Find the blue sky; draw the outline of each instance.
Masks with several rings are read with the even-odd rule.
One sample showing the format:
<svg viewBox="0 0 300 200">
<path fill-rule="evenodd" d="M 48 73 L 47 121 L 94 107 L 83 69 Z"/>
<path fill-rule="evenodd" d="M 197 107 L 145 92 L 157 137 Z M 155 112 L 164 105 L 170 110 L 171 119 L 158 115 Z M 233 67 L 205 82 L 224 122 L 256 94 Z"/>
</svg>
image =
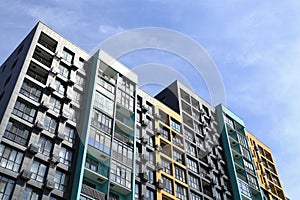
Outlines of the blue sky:
<svg viewBox="0 0 300 200">
<path fill-rule="evenodd" d="M 214 61 L 222 76 L 226 92 L 227 106 L 244 120 L 249 130 L 272 149 L 286 193 L 290 198 L 296 199 L 300 189 L 298 182 L 300 161 L 300 151 L 299 147 L 300 135 L 296 126 L 300 121 L 300 108 L 298 104 L 300 100 L 300 83 L 299 79 L 300 71 L 300 1 L 262 1 L 258 0 L 246 1 L 233 0 L 192 1 L 166 0 L 130 1 L 102 0 L 85 1 L 81 0 L 75 1 L 68 0 L 62 1 L 56 0 L 35 2 L 37 1 L 12 1 L 0 1 L 0 21 L 1 25 L 0 42 L 0 63 L 6 58 L 36 23 L 39 19 L 88 52 L 92 51 L 100 42 L 117 33 L 127 30 L 144 27 L 159 27 L 171 29 L 183 33 L 199 43 Z M 205 83 L 201 80 L 193 78 L 193 72 L 191 66 L 183 60 L 170 53 L 154 50 L 145 49 L 121 57 L 121 61 L 132 68 L 146 63 L 158 63 L 172 67 L 179 72 L 193 84 L 193 88 L 199 95 L 205 97 L 209 102 L 209 96 Z M 149 92 L 155 92 L 158 87 Z"/>
</svg>

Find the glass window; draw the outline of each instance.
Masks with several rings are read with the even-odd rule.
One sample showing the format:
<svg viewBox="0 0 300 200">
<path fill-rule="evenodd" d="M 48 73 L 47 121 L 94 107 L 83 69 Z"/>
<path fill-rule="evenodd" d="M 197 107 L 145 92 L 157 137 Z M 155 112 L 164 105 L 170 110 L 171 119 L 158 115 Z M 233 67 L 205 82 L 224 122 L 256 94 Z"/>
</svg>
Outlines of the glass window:
<svg viewBox="0 0 300 200">
<path fill-rule="evenodd" d="M 74 55 L 74 53 L 73 53 L 69 50 L 65 48 L 64 48 L 62 53 L 62 57 L 67 61 L 70 63 L 74 62 L 73 61 Z"/>
<path fill-rule="evenodd" d="M 75 142 L 75 137 L 76 137 L 75 133 L 76 133 L 74 128 L 70 127 L 71 126 L 66 125 L 64 129 L 64 131 L 65 139 L 70 142 L 73 143 Z"/>
<path fill-rule="evenodd" d="M 174 167 L 175 174 L 175 178 L 183 182 L 186 182 L 185 170 L 176 165 Z"/>
<path fill-rule="evenodd" d="M 105 153 L 109 155 L 110 154 L 111 142 L 111 137 L 108 136 L 100 132 L 93 128 L 91 128 L 90 131 L 89 137 L 88 144 Z"/>
<path fill-rule="evenodd" d="M 56 189 L 63 191 L 66 191 L 67 190 L 68 178 L 69 178 L 68 175 L 62 172 L 57 170 L 55 174 L 54 182 L 55 183 L 54 186 Z"/>
<path fill-rule="evenodd" d="M 250 185 L 256 189 L 258 189 L 258 185 L 255 177 L 249 174 L 247 174 L 247 178 Z"/>
<path fill-rule="evenodd" d="M 251 156 L 249 150 L 243 147 L 241 148 L 242 150 L 242 155 L 247 159 L 250 161 L 251 161 Z"/>
<path fill-rule="evenodd" d="M 146 190 L 146 198 L 149 200 L 155 200 L 155 192 L 152 190 L 148 188 Z"/>
<path fill-rule="evenodd" d="M 24 81 L 21 88 L 20 93 L 33 100 L 37 102 L 39 101 L 42 94 L 42 89 L 36 85 L 31 82 L 27 81 Z"/>
<path fill-rule="evenodd" d="M 98 161 L 93 159 L 89 157 L 87 157 L 86 160 L 85 167 L 93 171 L 98 172 L 98 165 L 99 165 Z"/>
<path fill-rule="evenodd" d="M 179 184 L 177 183 L 175 184 L 176 192 L 176 197 L 182 200 L 187 200 L 187 189 Z"/>
<path fill-rule="evenodd" d="M 173 151 L 173 160 L 174 160 L 182 164 L 184 164 L 184 153 L 179 151 L 178 150 L 174 148 Z"/>
<path fill-rule="evenodd" d="M 65 64 L 60 63 L 58 67 L 58 73 L 64 77 L 67 78 L 69 77 L 70 71 L 67 67 L 68 66 L 63 65 Z"/>
<path fill-rule="evenodd" d="M 72 152 L 71 150 L 66 148 L 67 147 L 62 147 L 61 146 L 59 155 L 60 159 L 60 162 L 68 166 L 71 166 L 72 162 Z"/>
<path fill-rule="evenodd" d="M 34 118 L 36 114 L 37 110 L 30 105 L 26 103 L 22 102 L 18 100 L 17 101 L 15 105 L 13 110 L 13 114 L 14 114 L 23 119 L 27 121 L 32 122 L 34 121 Z"/>
<path fill-rule="evenodd" d="M 189 186 L 193 188 L 194 189 L 199 190 L 200 186 L 199 178 L 193 175 L 189 174 Z"/>
<path fill-rule="evenodd" d="M 171 161 L 168 160 L 164 158 L 161 158 L 161 163 L 163 167 L 163 171 L 167 173 L 168 174 L 172 175 L 171 170 Z"/>
<path fill-rule="evenodd" d="M 164 188 L 163 190 L 171 194 L 173 194 L 173 185 L 172 180 L 164 176 L 161 176 L 164 187 Z"/>
<path fill-rule="evenodd" d="M 155 182 L 155 171 L 151 170 L 153 169 L 148 169 L 148 182 L 154 184 Z"/>
<path fill-rule="evenodd" d="M 26 187 L 24 192 L 23 195 L 23 196 L 22 200 L 39 200 L 40 198 L 39 192 L 30 187 Z"/>
<path fill-rule="evenodd" d="M 180 132 L 180 124 L 174 120 L 172 118 L 170 122 L 170 127 L 174 130 L 178 132 Z"/>
<path fill-rule="evenodd" d="M 98 79 L 97 83 L 111 93 L 114 94 L 115 90 L 115 87 L 109 83 L 102 79 Z"/>
<path fill-rule="evenodd" d="M 98 92 L 96 92 L 95 95 L 95 99 L 94 103 L 95 107 L 100 109 L 109 114 L 109 115 L 113 115 L 113 111 L 114 105 L 113 101 L 112 101 L 103 95 Z"/>
<path fill-rule="evenodd" d="M 76 103 L 80 105 L 82 101 L 82 97 L 81 93 L 80 93 L 75 90 L 73 90 L 73 93 L 72 98 L 73 96 L 72 100 Z"/>
<path fill-rule="evenodd" d="M 124 163 L 128 166 L 132 166 L 133 154 L 133 148 L 118 141 L 114 140 L 112 144 L 112 157 L 116 158 L 116 160 L 117 160 Z"/>
<path fill-rule="evenodd" d="M 50 117 L 50 116 L 47 115 L 44 120 L 44 126 L 45 130 L 49 131 L 51 133 L 55 133 L 56 131 L 56 130 L 58 123 L 55 119 Z"/>
<path fill-rule="evenodd" d="M 202 200 L 200 196 L 192 192 L 191 193 L 191 200 Z"/>
<path fill-rule="evenodd" d="M 65 89 L 64 85 L 59 81 L 57 80 L 55 80 L 55 86 L 56 92 L 57 92 L 62 95 L 64 95 Z"/>
<path fill-rule="evenodd" d="M 240 189 L 243 194 L 249 197 L 251 197 L 251 195 L 248 185 L 242 181 L 243 180 L 238 179 Z"/>
<path fill-rule="evenodd" d="M 134 112 L 134 98 L 125 92 L 118 89 L 117 98 L 116 100 L 117 102 L 118 103 L 132 112 Z"/>
<path fill-rule="evenodd" d="M 197 162 L 193 160 L 192 160 L 189 158 L 187 158 L 187 168 L 197 173 L 198 173 L 198 171 Z"/>
<path fill-rule="evenodd" d="M 184 143 L 186 144 L 186 152 L 195 157 L 196 155 L 196 147 L 188 143 Z"/>
<path fill-rule="evenodd" d="M 52 148 L 53 144 L 51 140 L 48 138 L 44 136 L 40 136 L 38 143 L 39 151 L 39 153 L 43 154 L 47 156 L 51 156 L 50 155 Z"/>
<path fill-rule="evenodd" d="M 46 165 L 43 164 L 36 160 L 34 160 L 31 167 L 31 179 L 35 180 L 39 182 L 43 182 L 44 180 L 44 179 L 46 172 L 47 168 Z"/>
<path fill-rule="evenodd" d="M 119 88 L 123 91 L 132 96 L 134 96 L 134 84 L 132 83 L 128 80 L 123 77 L 119 77 Z"/>
<path fill-rule="evenodd" d="M 95 110 L 93 110 L 92 119 L 92 125 L 99 129 L 108 133 L 111 133 L 112 123 L 112 119 L 100 112 Z"/>
<path fill-rule="evenodd" d="M 57 113 L 59 113 L 61 109 L 62 105 L 59 99 L 56 98 L 51 96 L 49 101 L 50 107 L 50 109 L 56 112 Z"/>
<path fill-rule="evenodd" d="M 12 193 L 14 188 L 15 182 L 14 180 L 7 178 L 1 175 L 0 176 L 0 198 L 4 200 L 8 200 L 11 199 Z"/>
<path fill-rule="evenodd" d="M 20 166 L 23 159 L 23 153 L 17 151 L 9 147 L 2 144 L 0 144 L 0 166 L 7 169 L 11 170 L 15 172 L 19 172 Z"/>
<path fill-rule="evenodd" d="M 130 189 L 131 189 L 131 183 L 132 173 L 131 169 L 126 166 L 119 163 L 113 160 L 112 159 L 110 172 L 111 180 L 112 180 Z"/>
<path fill-rule="evenodd" d="M 78 74 L 77 73 L 75 81 L 77 85 L 78 85 L 83 88 L 84 88 L 85 84 L 85 80 L 84 77 Z"/>
<path fill-rule="evenodd" d="M 29 129 L 19 123 L 15 122 L 9 121 L 7 125 L 6 129 L 4 133 L 4 137 L 15 142 L 24 146 L 28 145 L 27 144 L 27 141 L 29 137 L 30 134 Z"/>
</svg>

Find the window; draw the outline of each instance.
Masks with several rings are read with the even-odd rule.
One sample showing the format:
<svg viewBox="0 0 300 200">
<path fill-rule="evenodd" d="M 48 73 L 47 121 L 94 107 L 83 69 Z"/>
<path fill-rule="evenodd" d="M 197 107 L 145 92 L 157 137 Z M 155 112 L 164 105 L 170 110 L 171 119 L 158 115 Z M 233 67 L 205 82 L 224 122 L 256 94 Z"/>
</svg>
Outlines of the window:
<svg viewBox="0 0 300 200">
<path fill-rule="evenodd" d="M 184 153 L 181 152 L 174 148 L 173 151 L 173 160 L 174 160 L 182 164 L 184 164 Z"/>
<path fill-rule="evenodd" d="M 230 117 L 226 115 L 225 117 L 224 115 L 225 121 L 228 125 L 229 125 L 234 128 L 234 122 Z"/>
<path fill-rule="evenodd" d="M 98 163 L 99 165 L 98 161 L 95 160 L 89 157 L 87 157 L 86 160 L 85 167 L 95 172 L 98 172 Z"/>
<path fill-rule="evenodd" d="M 192 141 L 194 140 L 194 133 L 193 135 L 192 131 L 188 130 L 185 126 L 184 131 L 185 138 L 186 138 Z"/>
<path fill-rule="evenodd" d="M 176 197 L 182 200 L 187 200 L 187 189 L 184 187 L 176 183 L 175 185 L 176 191 Z"/>
<path fill-rule="evenodd" d="M 108 136 L 100 132 L 93 128 L 91 128 L 90 131 L 89 137 L 88 144 L 105 153 L 109 155 L 110 154 L 111 138 Z"/>
<path fill-rule="evenodd" d="M 239 133 L 237 135 L 239 143 L 243 146 L 243 147 L 248 148 L 247 141 L 246 137 L 242 135 Z"/>
<path fill-rule="evenodd" d="M 132 147 L 130 147 L 118 141 L 114 140 L 112 144 L 112 157 L 116 158 L 116 160 L 117 160 L 124 163 L 128 166 L 132 166 L 133 152 L 133 151 Z"/>
<path fill-rule="evenodd" d="M 132 112 L 134 112 L 134 98 L 132 97 L 128 94 L 123 91 L 119 90 L 118 90 L 116 102 L 117 100 L 117 104 L 118 103 Z"/>
<path fill-rule="evenodd" d="M 84 65 L 84 59 L 80 58 L 79 57 L 78 65 L 80 69 L 83 69 Z"/>
<path fill-rule="evenodd" d="M 68 166 L 71 166 L 72 160 L 72 152 L 71 150 L 66 148 L 67 147 L 62 147 L 61 146 L 59 155 L 60 159 L 60 162 Z"/>
<path fill-rule="evenodd" d="M 164 187 L 164 188 L 163 190 L 171 194 L 173 194 L 173 185 L 172 180 L 164 176 L 161 176 Z"/>
<path fill-rule="evenodd" d="M 200 187 L 199 178 L 193 175 L 189 174 L 189 186 L 196 190 L 199 190 Z"/>
<path fill-rule="evenodd" d="M 73 90 L 73 95 L 72 96 L 73 98 L 72 99 L 75 103 L 80 104 L 81 104 L 82 100 L 82 96 L 81 93 L 77 92 L 78 91 Z"/>
<path fill-rule="evenodd" d="M 114 94 L 115 91 L 115 87 L 109 83 L 102 79 L 99 79 L 98 78 L 97 83 L 111 93 Z"/>
<path fill-rule="evenodd" d="M 98 92 L 97 91 L 95 95 L 95 99 L 94 103 L 95 107 L 100 109 L 109 114 L 109 115 L 113 115 L 113 111 L 114 105 L 113 101 L 110 100 L 103 95 Z"/>
<path fill-rule="evenodd" d="M 40 199 L 40 195 L 39 192 L 30 187 L 26 187 L 24 192 L 22 200 L 38 200 Z"/>
<path fill-rule="evenodd" d="M 246 168 L 246 171 L 250 173 L 255 174 L 253 165 L 251 165 L 253 164 L 243 159 L 245 168 Z"/>
<path fill-rule="evenodd" d="M 19 123 L 15 122 L 9 121 L 7 125 L 6 129 L 4 133 L 4 137 L 17 143 L 21 145 L 26 146 L 27 144 L 27 140 L 30 134 L 29 129 Z"/>
<path fill-rule="evenodd" d="M 195 157 L 196 155 L 196 147 L 188 143 L 186 143 L 186 152 Z"/>
<path fill-rule="evenodd" d="M 43 182 L 44 180 L 45 175 L 46 173 L 47 167 L 43 164 L 36 160 L 34 160 L 32 164 L 31 171 L 31 179 L 35 180 L 39 182 Z"/>
<path fill-rule="evenodd" d="M 62 57 L 67 61 L 70 63 L 74 62 L 73 61 L 74 55 L 74 53 L 73 53 L 69 50 L 65 48 L 64 48 L 62 53 Z"/>
<path fill-rule="evenodd" d="M 13 110 L 13 114 L 14 114 L 23 119 L 29 122 L 33 122 L 36 114 L 37 110 L 30 105 L 25 103 L 18 100 L 17 101 L 15 105 Z"/>
<path fill-rule="evenodd" d="M 123 77 L 119 77 L 119 88 L 123 91 L 132 96 L 134 96 L 134 88 L 135 90 L 133 83 L 132 83 L 128 80 Z"/>
<path fill-rule="evenodd" d="M 178 132 L 180 132 L 180 124 L 172 119 L 171 119 L 170 123 L 170 127 L 174 130 Z"/>
<path fill-rule="evenodd" d="M 77 85 L 78 85 L 83 88 L 84 88 L 85 84 L 85 80 L 84 77 L 80 76 L 82 75 L 77 74 L 76 77 L 75 81 Z"/>
<path fill-rule="evenodd" d="M 19 172 L 20 167 L 23 157 L 23 153 L 17 151 L 9 147 L 2 144 L 0 144 L 0 166 L 7 169 L 11 170 L 15 172 Z"/>
<path fill-rule="evenodd" d="M 175 173 L 175 178 L 185 183 L 186 181 L 185 170 L 184 170 L 181 168 L 175 165 L 174 167 L 175 171 L 174 169 Z"/>
<path fill-rule="evenodd" d="M 135 199 L 138 200 L 140 195 L 140 184 L 136 183 L 135 184 Z"/>
<path fill-rule="evenodd" d="M 253 188 L 258 189 L 258 184 L 255 177 L 249 174 L 247 174 L 247 178 L 250 186 L 255 187 Z"/>
<path fill-rule="evenodd" d="M 198 171 L 197 162 L 193 160 L 192 160 L 189 158 L 187 158 L 187 168 L 193 171 L 194 172 L 198 173 Z"/>
<path fill-rule="evenodd" d="M 111 180 L 112 180 L 130 189 L 131 189 L 131 183 L 132 173 L 131 169 L 113 160 L 112 159 L 110 172 Z"/>
<path fill-rule="evenodd" d="M 64 129 L 64 131 L 65 139 L 70 142 L 73 143 L 75 142 L 75 133 L 76 133 L 74 128 L 70 127 L 71 126 L 66 125 Z"/>
<path fill-rule="evenodd" d="M 56 130 L 58 123 L 55 119 L 50 117 L 50 116 L 47 115 L 44 120 L 44 126 L 45 130 L 49 131 L 51 133 L 55 133 L 56 131 Z"/>
<path fill-rule="evenodd" d="M 151 200 L 155 200 L 155 198 L 154 191 L 148 188 L 146 190 L 146 199 Z"/>
<path fill-rule="evenodd" d="M 69 119 L 72 121 L 77 122 L 80 116 L 79 115 L 79 111 L 76 109 L 70 107 L 69 110 Z"/>
<path fill-rule="evenodd" d="M 51 96 L 49 101 L 50 107 L 50 109 L 56 112 L 57 113 L 59 113 L 61 109 L 62 105 L 59 99 L 56 98 Z"/>
<path fill-rule="evenodd" d="M 99 129 L 108 133 L 111 133 L 112 123 L 112 119 L 100 112 L 95 110 L 93 110 L 92 119 L 92 126 L 93 124 L 96 128 L 100 128 Z"/>
<path fill-rule="evenodd" d="M 169 129 L 168 129 L 164 127 L 162 128 L 162 132 L 161 136 L 166 139 L 169 140 L 170 140 L 170 135 L 169 131 L 170 133 Z"/>
<path fill-rule="evenodd" d="M 41 136 L 39 139 L 38 144 L 39 148 L 38 152 L 39 150 L 39 153 L 43 154 L 49 157 L 52 149 L 53 144 L 52 144 L 51 140 L 44 136 Z"/>
<path fill-rule="evenodd" d="M 163 167 L 163 171 L 166 172 L 166 173 L 171 175 L 172 174 L 171 171 L 171 161 L 167 160 L 168 159 L 161 158 L 161 163 Z"/>
<path fill-rule="evenodd" d="M 155 182 L 155 171 L 151 170 L 153 169 L 148 169 L 148 182 L 154 184 Z"/>
<path fill-rule="evenodd" d="M 54 179 L 54 187 L 57 189 L 62 191 L 66 191 L 68 182 L 68 177 L 69 179 L 68 175 L 67 175 L 64 173 L 60 171 L 56 171 Z"/>
<path fill-rule="evenodd" d="M 243 194 L 249 197 L 251 197 L 251 195 L 248 185 L 242 181 L 243 180 L 238 179 L 240 189 Z"/>
<path fill-rule="evenodd" d="M 243 147 L 241 149 L 242 154 L 247 160 L 251 161 L 251 156 L 249 150 Z"/>
<path fill-rule="evenodd" d="M 118 195 L 113 193 L 109 193 L 109 200 L 119 200 L 119 196 Z"/>
<path fill-rule="evenodd" d="M 198 195 L 192 192 L 191 193 L 191 200 L 202 200 L 202 198 Z"/>
<path fill-rule="evenodd" d="M 173 143 L 174 144 L 180 147 L 183 147 L 183 141 L 182 137 L 178 136 L 178 135 L 173 133 L 172 141 Z"/>
<path fill-rule="evenodd" d="M 66 66 L 61 63 L 60 63 L 58 67 L 58 73 L 63 76 L 63 77 L 68 78 L 70 73 L 69 69 L 66 67 L 68 66 Z"/>
<path fill-rule="evenodd" d="M 34 84 L 28 81 L 24 81 L 21 88 L 20 93 L 29 98 L 37 102 L 39 101 L 42 94 L 42 89 L 37 86 Z"/>
<path fill-rule="evenodd" d="M 0 198 L 4 200 L 6 200 L 11 199 L 12 193 L 14 188 L 15 182 L 14 180 L 7 178 L 1 175 L 0 176 Z"/>
<path fill-rule="evenodd" d="M 57 92 L 62 95 L 64 95 L 65 89 L 64 85 L 59 81 L 57 80 L 55 80 L 55 86 L 56 92 Z"/>
</svg>

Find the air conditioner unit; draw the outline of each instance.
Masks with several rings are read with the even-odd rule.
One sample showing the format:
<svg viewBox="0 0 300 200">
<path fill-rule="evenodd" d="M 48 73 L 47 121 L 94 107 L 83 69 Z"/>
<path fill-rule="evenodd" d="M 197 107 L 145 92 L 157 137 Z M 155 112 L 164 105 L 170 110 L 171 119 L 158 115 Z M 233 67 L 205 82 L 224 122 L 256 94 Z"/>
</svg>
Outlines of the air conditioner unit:
<svg viewBox="0 0 300 200">
<path fill-rule="evenodd" d="M 161 163 L 162 162 L 157 162 L 156 165 L 156 169 L 159 170 L 163 170 L 164 167 L 163 166 Z"/>
<path fill-rule="evenodd" d="M 148 157 L 144 154 L 142 154 L 141 158 L 141 162 L 146 163 L 148 161 Z"/>
<path fill-rule="evenodd" d="M 142 142 L 145 146 L 148 142 L 148 138 L 144 137 L 141 137 L 141 144 Z"/>
<path fill-rule="evenodd" d="M 52 82 L 48 83 L 47 88 L 52 91 L 55 91 L 56 90 L 56 86 L 54 82 L 55 81 L 50 81 Z"/>
<path fill-rule="evenodd" d="M 160 151 L 162 151 L 162 147 L 158 145 L 155 145 L 155 147 L 156 151 L 162 152 Z"/>
<path fill-rule="evenodd" d="M 142 119 L 141 124 L 143 127 L 147 127 L 149 125 L 149 121 L 147 120 L 143 120 Z"/>
<path fill-rule="evenodd" d="M 146 172 L 142 172 L 141 174 L 140 172 L 140 177 L 143 182 L 147 182 L 149 177 L 148 178 L 148 173 Z"/>
<path fill-rule="evenodd" d="M 147 105 L 142 105 L 142 107 L 141 108 L 143 113 L 145 113 L 149 111 L 149 106 Z"/>
<path fill-rule="evenodd" d="M 56 136 L 57 139 L 61 141 L 64 140 L 65 136 L 63 133 L 59 132 L 58 132 Z"/>
<path fill-rule="evenodd" d="M 39 153 L 38 152 L 39 147 L 38 146 L 34 144 L 30 144 L 30 146 L 28 148 L 28 152 L 32 153 L 33 154 Z"/>
<path fill-rule="evenodd" d="M 158 180 L 156 185 L 158 189 L 164 189 L 164 186 L 162 181 L 160 180 Z"/>
<path fill-rule="evenodd" d="M 44 123 L 40 121 L 38 121 L 35 123 L 35 127 L 40 130 L 43 130 L 44 128 Z"/>
<path fill-rule="evenodd" d="M 48 102 L 42 101 L 40 105 L 40 109 L 41 108 L 45 110 L 48 110 L 50 107 L 51 106 Z"/>
<path fill-rule="evenodd" d="M 55 66 L 51 67 L 50 72 L 54 74 L 55 75 L 57 75 L 59 72 L 57 68 L 58 67 L 53 67 Z"/>
<path fill-rule="evenodd" d="M 163 133 L 163 129 L 161 128 L 156 128 L 156 135 L 162 135 Z"/>
<path fill-rule="evenodd" d="M 50 162 L 55 163 L 53 164 L 58 164 L 60 161 L 60 157 L 57 155 L 53 154 L 50 159 Z"/>
<path fill-rule="evenodd" d="M 133 146 L 133 141 L 129 139 L 126 141 L 127 145 L 132 146 Z"/>
<path fill-rule="evenodd" d="M 156 113 L 155 112 L 154 117 L 158 119 L 162 119 L 162 116 L 160 114 Z"/>
<path fill-rule="evenodd" d="M 48 179 L 47 178 L 44 184 L 44 187 L 47 189 L 51 190 L 54 189 L 54 184 L 55 186 L 54 181 L 52 181 Z"/>
<path fill-rule="evenodd" d="M 21 176 L 21 180 L 22 179 L 26 181 L 29 181 L 27 180 L 31 179 L 31 172 L 29 170 L 25 169 L 21 172 L 20 178 Z"/>
</svg>

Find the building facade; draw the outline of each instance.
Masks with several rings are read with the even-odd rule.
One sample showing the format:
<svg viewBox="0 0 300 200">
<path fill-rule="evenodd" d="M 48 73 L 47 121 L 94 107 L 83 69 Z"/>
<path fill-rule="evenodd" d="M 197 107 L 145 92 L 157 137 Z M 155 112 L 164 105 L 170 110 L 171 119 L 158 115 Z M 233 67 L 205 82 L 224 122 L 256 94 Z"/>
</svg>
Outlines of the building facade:
<svg viewBox="0 0 300 200">
<path fill-rule="evenodd" d="M 279 175 L 277 171 L 273 156 L 270 148 L 248 131 L 246 131 L 246 132 L 252 153 L 257 172 L 260 185 L 262 189 L 264 199 L 269 200 L 282 200 L 286 199 L 285 195 Z"/>
<path fill-rule="evenodd" d="M 270 150 L 249 134 L 247 140 L 244 122 L 237 116 L 222 105 L 215 107 L 208 103 L 184 85 L 176 81 L 167 87 L 154 97 L 137 88 L 138 76 L 122 64 L 101 50 L 91 55 L 79 48 L 44 24 L 39 22 L 3 64 L 0 69 L 0 184 L 0 199 L 40 199 L 61 200 L 65 199 L 88 200 L 139 200 L 206 200 L 255 199 L 283 199 L 284 195 Z"/>
</svg>

